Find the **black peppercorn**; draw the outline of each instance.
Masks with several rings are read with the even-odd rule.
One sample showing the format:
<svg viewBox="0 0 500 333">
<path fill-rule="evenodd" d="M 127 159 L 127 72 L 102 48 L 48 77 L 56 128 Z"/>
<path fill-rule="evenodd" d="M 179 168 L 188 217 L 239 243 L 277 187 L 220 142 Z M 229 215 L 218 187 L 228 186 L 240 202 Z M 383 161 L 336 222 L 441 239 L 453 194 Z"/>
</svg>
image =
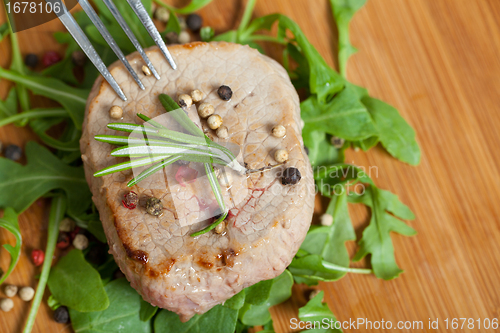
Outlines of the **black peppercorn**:
<svg viewBox="0 0 500 333">
<path fill-rule="evenodd" d="M 288 167 L 290 168 L 285 169 L 282 176 L 282 184 L 285 185 L 294 185 L 298 183 L 301 179 L 301 175 L 300 171 L 296 168 L 292 167 Z"/>
<path fill-rule="evenodd" d="M 4 153 L 5 157 L 9 159 L 14 161 L 18 161 L 22 156 L 23 152 L 22 150 L 19 146 L 15 145 L 10 145 L 6 147 Z"/>
<path fill-rule="evenodd" d="M 34 54 L 30 53 L 31 54 L 27 54 L 24 60 L 25 61 L 25 65 L 31 68 L 33 68 L 37 66 L 38 62 L 38 56 Z"/>
<path fill-rule="evenodd" d="M 63 324 L 69 323 L 70 319 L 68 309 L 66 306 L 59 306 L 54 312 L 54 320 L 59 323 L 65 323 Z"/>
<path fill-rule="evenodd" d="M 163 204 L 162 204 L 160 199 L 153 197 L 152 197 L 148 199 L 146 203 L 146 207 L 147 213 L 148 213 L 154 216 L 160 216 L 163 212 Z"/>
<path fill-rule="evenodd" d="M 346 141 L 342 138 L 334 136 L 332 136 L 331 139 L 331 143 L 334 147 L 338 149 L 342 148 L 345 142 Z"/>
<path fill-rule="evenodd" d="M 223 85 L 219 87 L 218 92 L 219 97 L 224 100 L 227 101 L 231 99 L 233 93 L 230 87 Z"/>
<path fill-rule="evenodd" d="M 187 26 L 191 31 L 196 32 L 200 30 L 202 26 L 203 22 L 203 21 L 202 17 L 196 14 L 192 14 L 187 16 L 186 21 Z"/>
<path fill-rule="evenodd" d="M 85 65 L 87 58 L 87 57 L 83 51 L 79 50 L 72 52 L 72 59 L 73 63 L 77 66 L 82 67 Z"/>
</svg>

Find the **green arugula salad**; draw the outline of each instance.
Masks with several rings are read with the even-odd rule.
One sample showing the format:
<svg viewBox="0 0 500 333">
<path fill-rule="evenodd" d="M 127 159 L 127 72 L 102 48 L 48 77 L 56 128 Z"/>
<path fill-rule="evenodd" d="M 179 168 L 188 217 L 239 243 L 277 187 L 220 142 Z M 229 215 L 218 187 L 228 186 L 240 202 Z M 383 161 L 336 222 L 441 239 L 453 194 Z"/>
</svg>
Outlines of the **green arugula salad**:
<svg viewBox="0 0 500 333">
<path fill-rule="evenodd" d="M 281 62 L 287 71 L 296 89 L 301 91 L 301 116 L 304 123 L 303 138 L 314 171 L 314 179 L 320 194 L 330 200 L 325 212 L 331 219 L 330 223 L 312 225 L 302 245 L 289 267 L 275 279 L 262 281 L 242 291 L 222 304 L 183 323 L 175 313 L 155 307 L 144 301 L 123 276 L 107 248 L 106 237 L 85 178 L 79 145 L 87 97 L 99 73 L 90 61 L 80 65 L 74 61 L 74 54 L 81 49 L 67 32 L 55 32 L 54 39 L 67 46 L 64 58 L 40 72 L 33 72 L 21 54 L 17 38 L 8 22 L 0 26 L 0 39 L 11 39 L 12 61 L 9 68 L 0 68 L 0 78 L 14 83 L 5 100 L 0 100 L 0 125 L 28 126 L 44 144 L 29 141 L 24 150 L 27 162 L 23 165 L 5 157 L 0 157 L 0 207 L 3 211 L 0 226 L 14 235 L 17 243 L 2 245 L 10 256 L 10 264 L 1 277 L 0 284 L 4 283 L 15 268 L 22 251 L 22 239 L 17 217 L 41 197 L 51 200 L 46 247 L 36 290 L 23 332 L 31 331 L 47 285 L 50 293 L 47 304 L 56 314 L 56 322 L 70 322 L 75 332 L 87 333 L 94 332 L 212 332 L 222 333 L 245 332 L 255 326 L 262 326 L 265 333 L 274 332 L 269 308 L 290 299 L 294 282 L 313 286 L 322 281 L 332 283 L 348 274 L 371 274 L 380 279 L 389 280 L 398 277 L 402 271 L 396 262 L 390 233 L 394 232 L 407 236 L 415 235 L 416 231 L 403 221 L 415 219 L 410 209 L 398 199 L 397 195 L 378 187 L 362 168 L 346 163 L 344 153 L 349 148 L 367 151 L 379 144 L 394 158 L 411 165 L 417 165 L 420 160 L 420 150 L 413 130 L 394 107 L 369 95 L 368 91 L 347 81 L 346 68 L 349 58 L 356 50 L 350 43 L 348 29 L 350 21 L 367 0 L 329 0 L 338 31 L 338 56 L 339 72 L 332 68 L 308 40 L 298 24 L 280 13 L 251 19 L 256 0 L 248 0 L 242 19 L 237 29 L 218 34 L 210 27 L 202 27 L 198 36 L 204 41 L 224 41 L 248 45 L 264 53 L 261 43 L 278 43 L 283 51 Z M 153 17 L 153 7 L 168 11 L 169 18 L 162 36 L 182 33 L 182 15 L 190 14 L 209 4 L 212 0 L 194 0 L 184 8 L 175 8 L 158 0 L 141 0 Z M 82 12 L 75 12 L 74 17 L 107 65 L 115 61 L 115 56 L 88 17 Z M 134 52 L 134 47 L 102 1 L 92 0 L 99 14 L 125 55 Z M 73 229 L 85 230 L 89 237 L 87 246 L 76 247 L 51 264 L 56 248 L 64 248 L 71 241 L 60 236 L 61 225 L 69 220 L 74 221 Z M 328 319 L 335 323 L 336 318 L 323 299 L 323 292 L 318 292 L 299 312 L 299 319 L 305 321 Z M 125 1 L 114 2 L 143 47 L 153 46 L 154 42 Z M 348 204 L 361 204 L 370 208 L 371 219 L 358 240 L 348 210 Z M 57 102 L 61 107 L 45 108 L 32 108 L 29 92 Z M 350 264 L 362 259 L 370 254 L 370 268 L 351 268 Z M 357 253 L 351 258 L 346 247 L 347 241 L 357 241 Z M 356 184 L 363 184 L 365 190 L 361 193 L 351 190 Z M 59 129 L 57 137 L 52 135 L 54 126 Z M 342 332 L 332 328 L 320 332 Z M 83 75 L 74 75 L 78 66 Z M 277 27 L 277 33 L 273 36 L 270 31 Z"/>
</svg>

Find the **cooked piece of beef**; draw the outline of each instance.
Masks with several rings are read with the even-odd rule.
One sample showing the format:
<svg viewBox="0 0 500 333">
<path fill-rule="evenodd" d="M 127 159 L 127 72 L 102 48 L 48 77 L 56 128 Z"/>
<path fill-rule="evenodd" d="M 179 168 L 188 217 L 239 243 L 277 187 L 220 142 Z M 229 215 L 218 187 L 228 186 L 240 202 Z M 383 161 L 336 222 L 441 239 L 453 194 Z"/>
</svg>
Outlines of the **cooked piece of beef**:
<svg viewBox="0 0 500 333">
<path fill-rule="evenodd" d="M 278 276 L 289 265 L 305 236 L 311 222 L 314 200 L 314 186 L 311 167 L 304 149 L 301 134 L 299 98 L 285 70 L 276 62 L 247 46 L 221 42 L 217 43 L 195 43 L 170 47 L 179 68 L 173 71 L 156 47 L 146 51 L 162 77 L 158 82 L 153 76 L 142 76 L 146 90 L 140 90 L 121 63 L 117 62 L 110 67 L 110 71 L 122 88 L 129 100 L 123 103 L 101 76 L 96 82 L 88 99 L 81 143 L 81 148 L 86 174 L 108 241 L 111 253 L 133 287 L 151 304 L 177 312 L 185 322 L 196 313 L 202 314 L 247 287 L 260 281 Z M 273 155 L 277 149 L 286 149 L 289 153 L 289 159 L 285 166 L 267 172 L 253 174 L 248 177 L 248 192 L 242 201 L 232 208 L 226 221 L 227 228 L 220 234 L 213 231 L 197 237 L 189 236 L 212 222 L 180 223 L 168 189 L 128 188 L 126 183 L 134 177 L 130 170 L 98 178 L 93 178 L 93 172 L 128 159 L 109 156 L 113 146 L 94 140 L 97 134 L 124 135 L 105 127 L 110 122 L 116 122 L 109 117 L 109 109 L 114 105 L 123 108 L 123 122 L 142 124 L 135 114 L 140 112 L 152 118 L 165 113 L 157 95 L 164 93 L 175 99 L 181 94 L 188 94 L 197 88 L 205 94 L 203 101 L 212 104 L 229 130 L 229 137 L 222 141 L 208 127 L 205 120 L 196 120 L 215 142 L 235 142 L 241 149 L 240 162 L 253 170 L 275 163 Z M 183 193 L 177 193 L 192 221 L 203 207 L 187 185 Z M 287 166 L 299 169 L 302 178 L 297 185 L 283 185 L 280 174 Z M 151 197 L 161 198 L 164 212 L 160 218 L 146 213 L 146 200 Z M 130 190 L 139 195 L 137 209 L 126 209 L 121 201 Z M 144 62 L 136 52 L 127 57 L 135 70 L 139 73 Z M 223 85 L 230 87 L 233 93 L 229 102 L 218 97 L 218 88 Z M 279 138 L 272 135 L 273 127 L 280 124 L 286 127 L 286 136 Z"/>
</svg>

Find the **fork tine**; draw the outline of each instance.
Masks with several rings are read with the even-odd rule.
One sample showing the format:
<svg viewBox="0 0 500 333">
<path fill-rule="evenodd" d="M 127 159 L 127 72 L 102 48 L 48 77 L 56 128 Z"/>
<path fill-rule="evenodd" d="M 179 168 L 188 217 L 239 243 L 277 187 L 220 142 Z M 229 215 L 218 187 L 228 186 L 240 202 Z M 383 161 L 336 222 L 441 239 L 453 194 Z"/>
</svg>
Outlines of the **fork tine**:
<svg viewBox="0 0 500 333">
<path fill-rule="evenodd" d="M 137 74 L 132 68 L 130 64 L 121 50 L 116 43 L 116 42 L 111 35 L 100 19 L 95 11 L 87 0 L 78 0 L 83 9 L 94 24 L 105 40 L 117 56 L 125 66 L 136 82 L 143 91 L 145 88 Z"/>
<path fill-rule="evenodd" d="M 73 17 L 69 12 L 64 4 L 61 0 L 45 0 L 53 5 L 56 3 L 60 6 L 61 10 L 56 14 L 60 20 L 90 60 L 122 100 L 126 101 L 127 99 L 125 95 L 112 75 L 111 75 L 106 66 L 88 39 Z"/>
<path fill-rule="evenodd" d="M 165 57 L 168 61 L 171 66 L 174 70 L 178 68 L 177 67 L 161 36 L 156 28 L 141 0 L 127 0 L 127 1 L 134 11 L 150 35 L 162 52 Z"/>
<path fill-rule="evenodd" d="M 148 67 L 156 78 L 156 79 L 160 80 L 160 77 L 158 73 L 151 62 L 148 56 L 147 56 L 139 42 L 125 21 L 123 17 L 119 12 L 116 6 L 112 0 L 103 0 L 103 1 L 117 21 L 124 31 L 129 38 L 132 43 L 140 54 Z M 119 0 L 122 1 L 124 0 Z"/>
</svg>

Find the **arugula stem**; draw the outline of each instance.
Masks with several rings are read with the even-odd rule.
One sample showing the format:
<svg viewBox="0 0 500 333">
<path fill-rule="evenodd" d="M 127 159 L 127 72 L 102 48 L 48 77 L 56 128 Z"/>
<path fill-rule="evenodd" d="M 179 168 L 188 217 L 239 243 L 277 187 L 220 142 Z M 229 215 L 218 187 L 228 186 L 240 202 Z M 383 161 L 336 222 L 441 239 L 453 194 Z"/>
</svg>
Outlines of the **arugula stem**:
<svg viewBox="0 0 500 333">
<path fill-rule="evenodd" d="M 373 273 L 372 269 L 354 268 L 340 266 L 326 261 L 322 261 L 323 266 L 326 268 L 334 270 L 339 271 L 350 273 L 365 274 L 371 274 Z"/>
<path fill-rule="evenodd" d="M 63 217 L 66 209 L 66 205 L 65 196 L 59 195 L 52 200 L 49 218 L 48 235 L 45 256 L 39 281 L 26 324 L 22 333 L 30 333 L 33 327 L 35 320 L 46 286 L 50 271 L 57 240 L 59 229 L 59 224 Z"/>
<path fill-rule="evenodd" d="M 273 36 L 263 35 L 250 35 L 252 36 L 248 36 L 248 39 L 252 41 L 257 41 L 272 42 L 277 43 L 283 45 L 287 45 L 288 43 L 288 42 L 284 40 Z"/>
<path fill-rule="evenodd" d="M 34 109 L 15 114 L 15 115 L 0 120 L 0 127 L 4 126 L 17 121 L 26 119 L 26 120 L 39 118 L 50 117 L 63 117 L 68 115 L 66 110 L 59 108 L 54 109 Z"/>
<path fill-rule="evenodd" d="M 244 31 L 247 27 L 251 19 L 252 15 L 256 2 L 256 0 L 248 0 L 242 19 L 238 28 L 237 31 L 238 36 L 240 36 Z"/>
<path fill-rule="evenodd" d="M 170 10 L 170 11 L 174 11 L 175 13 L 176 8 L 172 6 L 171 6 L 164 2 L 160 0 L 153 0 L 153 2 L 157 4 Z"/>
</svg>

